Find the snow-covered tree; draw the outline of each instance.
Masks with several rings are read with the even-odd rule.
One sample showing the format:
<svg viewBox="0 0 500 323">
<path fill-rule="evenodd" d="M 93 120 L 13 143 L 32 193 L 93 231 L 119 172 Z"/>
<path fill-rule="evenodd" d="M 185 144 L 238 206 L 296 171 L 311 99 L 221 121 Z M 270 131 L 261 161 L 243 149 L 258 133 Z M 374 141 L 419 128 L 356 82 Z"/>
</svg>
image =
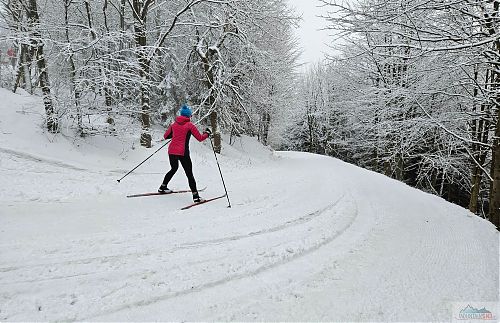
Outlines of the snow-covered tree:
<svg viewBox="0 0 500 323">
<path fill-rule="evenodd" d="M 331 29 L 353 43 L 360 41 L 361 54 L 372 58 L 379 78 L 375 78 L 377 86 L 383 93 L 377 93 L 377 98 L 386 97 L 380 111 L 383 115 L 383 120 L 377 116 L 377 122 L 387 121 L 399 127 L 393 128 L 382 122 L 384 129 L 398 129 L 398 133 L 385 133 L 385 137 L 390 139 L 389 145 L 383 144 L 381 152 L 390 160 L 388 173 L 400 178 L 401 170 L 412 151 L 431 150 L 433 154 L 425 154 L 416 160 L 410 159 L 410 164 L 422 167 L 431 162 L 433 169 L 442 169 L 432 177 L 441 178 L 441 191 L 446 187 L 467 187 L 472 190 L 469 206 L 474 212 L 477 208 L 477 198 L 481 184 L 481 174 L 492 180 L 489 195 L 489 219 L 499 227 L 500 203 L 500 150 L 496 135 L 500 133 L 497 123 L 498 80 L 496 74 L 500 47 L 498 43 L 498 1 L 404 1 L 364 0 L 353 4 L 337 1 L 323 1 L 332 10 L 328 18 L 331 23 Z M 432 125 L 435 129 L 425 127 L 417 134 L 425 134 L 417 145 L 406 146 L 407 138 L 417 139 L 421 137 L 405 135 L 406 125 L 416 118 L 422 124 Z M 487 172 L 487 149 L 492 147 L 492 161 Z M 467 158 L 467 163 L 455 164 L 454 157 Z M 425 180 L 432 183 L 431 176 L 416 176 L 417 181 Z M 464 169 L 472 169 L 473 175 L 465 180 Z M 469 182 L 473 178 L 473 187 Z"/>
<path fill-rule="evenodd" d="M 175 114 L 180 104 L 187 102 L 194 106 L 196 122 L 208 123 L 214 128 L 216 148 L 220 150 L 219 129 L 236 134 L 246 133 L 257 135 L 266 143 L 272 119 L 261 113 L 271 107 L 285 106 L 292 98 L 288 95 L 296 58 L 291 27 L 296 20 L 284 0 L 216 0 L 162 1 L 140 0 L 127 1 L 121 0 L 90 1 L 85 0 L 46 0 L 43 6 L 38 6 L 39 18 L 36 28 L 39 32 L 37 39 L 42 44 L 47 67 L 41 70 L 50 73 L 54 115 L 60 117 L 65 126 L 74 129 L 81 136 L 102 132 L 114 134 L 118 131 L 140 131 L 140 144 L 148 148 L 152 144 L 150 130 L 153 123 L 166 121 Z M 2 0 L 4 10 L 0 11 L 9 28 L 9 34 L 2 37 L 2 41 L 18 44 L 20 55 L 16 84 L 29 90 L 32 79 L 35 93 L 40 84 L 40 69 L 31 65 L 31 61 L 41 63 L 30 56 L 37 52 L 22 49 L 35 47 L 27 39 L 27 25 L 18 19 L 26 19 L 25 10 L 20 17 L 17 8 L 29 0 Z M 256 99 L 261 88 L 267 100 Z M 138 120 L 141 130 L 132 128 Z"/>
</svg>

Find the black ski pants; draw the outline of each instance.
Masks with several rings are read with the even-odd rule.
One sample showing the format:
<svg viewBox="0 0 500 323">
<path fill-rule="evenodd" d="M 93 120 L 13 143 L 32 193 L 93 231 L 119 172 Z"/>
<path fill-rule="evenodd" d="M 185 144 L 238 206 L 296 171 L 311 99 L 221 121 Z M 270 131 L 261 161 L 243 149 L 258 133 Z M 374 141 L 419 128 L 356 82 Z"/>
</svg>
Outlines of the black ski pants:
<svg viewBox="0 0 500 323">
<path fill-rule="evenodd" d="M 185 156 L 181 156 L 169 154 L 169 159 L 171 168 L 169 172 L 165 176 L 163 182 L 164 185 L 168 186 L 168 184 L 178 169 L 179 160 L 183 168 L 188 179 L 189 185 L 192 192 L 197 192 L 196 182 L 192 170 L 192 162 L 189 155 Z"/>
</svg>

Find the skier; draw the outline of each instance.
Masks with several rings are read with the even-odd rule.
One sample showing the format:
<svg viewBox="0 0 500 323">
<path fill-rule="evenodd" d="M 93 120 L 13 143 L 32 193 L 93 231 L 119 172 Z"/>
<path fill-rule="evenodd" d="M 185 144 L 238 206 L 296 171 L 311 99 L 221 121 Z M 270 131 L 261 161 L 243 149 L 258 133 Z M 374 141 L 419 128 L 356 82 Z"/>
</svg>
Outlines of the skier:
<svg viewBox="0 0 500 323">
<path fill-rule="evenodd" d="M 168 193 L 173 192 L 168 188 L 168 184 L 178 169 L 178 163 L 180 162 L 186 174 L 193 197 L 195 203 L 203 201 L 197 190 L 196 183 L 192 170 L 192 162 L 189 153 L 189 141 L 192 134 L 199 142 L 203 141 L 209 137 L 211 133 L 210 129 L 208 128 L 201 134 L 194 124 L 190 120 L 192 113 L 190 107 L 185 103 L 180 110 L 180 115 L 176 118 L 175 122 L 171 124 L 164 134 L 164 139 L 172 138 L 168 150 L 169 158 L 171 169 L 165 176 L 163 182 L 158 190 L 159 193 Z"/>
</svg>

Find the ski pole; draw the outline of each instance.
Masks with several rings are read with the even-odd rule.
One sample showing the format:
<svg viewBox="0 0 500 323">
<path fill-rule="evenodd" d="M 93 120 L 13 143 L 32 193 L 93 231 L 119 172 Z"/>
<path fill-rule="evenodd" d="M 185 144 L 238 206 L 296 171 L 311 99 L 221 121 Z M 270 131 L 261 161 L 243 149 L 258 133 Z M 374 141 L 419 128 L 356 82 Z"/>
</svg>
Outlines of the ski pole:
<svg viewBox="0 0 500 323">
<path fill-rule="evenodd" d="M 119 182 L 131 173 L 145 162 L 160 150 L 170 142 L 172 140 L 169 140 L 159 148 L 152 154 L 139 164 L 131 170 L 121 178 L 117 180 Z"/>
<path fill-rule="evenodd" d="M 209 137 L 212 148 L 217 164 L 222 181 L 225 191 L 227 199 L 229 204 L 228 203 L 228 208 L 231 208 L 231 206 L 228 194 L 223 177 L 220 167 L 215 150 L 214 145 L 213 145 L 211 137 Z"/>
</svg>

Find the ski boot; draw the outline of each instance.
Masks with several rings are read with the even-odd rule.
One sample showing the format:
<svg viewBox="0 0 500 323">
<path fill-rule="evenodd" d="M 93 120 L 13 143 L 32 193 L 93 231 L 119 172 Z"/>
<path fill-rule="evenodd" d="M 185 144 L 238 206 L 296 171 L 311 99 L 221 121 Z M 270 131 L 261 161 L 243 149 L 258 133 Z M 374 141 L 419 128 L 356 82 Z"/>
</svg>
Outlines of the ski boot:
<svg viewBox="0 0 500 323">
<path fill-rule="evenodd" d="M 165 194 L 172 193 L 173 191 L 169 189 L 168 189 L 167 185 L 163 184 L 162 183 L 159 189 L 158 188 L 158 193 Z"/>
<path fill-rule="evenodd" d="M 204 199 L 200 197 L 198 192 L 193 192 L 193 202 L 195 203 L 199 203 L 204 201 Z"/>
</svg>

